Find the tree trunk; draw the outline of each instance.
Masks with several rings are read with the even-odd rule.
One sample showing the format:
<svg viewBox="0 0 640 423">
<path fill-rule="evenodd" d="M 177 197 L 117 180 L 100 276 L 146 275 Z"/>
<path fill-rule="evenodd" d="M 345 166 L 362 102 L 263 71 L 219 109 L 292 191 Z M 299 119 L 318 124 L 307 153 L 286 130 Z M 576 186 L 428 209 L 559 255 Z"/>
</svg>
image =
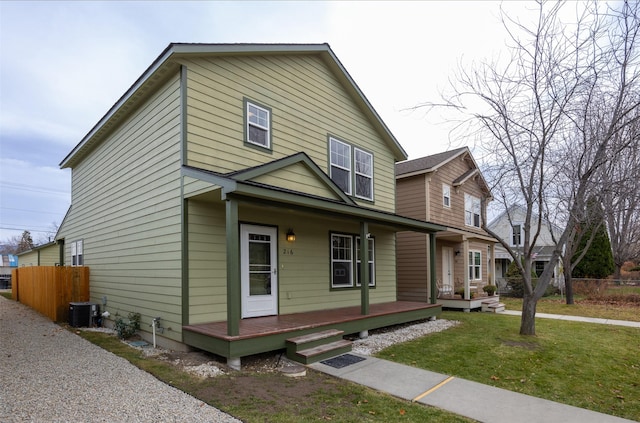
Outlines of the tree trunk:
<svg viewBox="0 0 640 423">
<path fill-rule="evenodd" d="M 573 305 L 574 303 L 574 297 L 572 279 L 571 274 L 565 274 L 565 286 L 566 304 L 569 305 Z"/>
<path fill-rule="evenodd" d="M 523 299 L 523 305 L 521 319 L 520 335 L 536 335 L 535 326 L 535 316 L 536 312 L 537 300 L 533 293 L 529 294 L 525 292 Z"/>
</svg>

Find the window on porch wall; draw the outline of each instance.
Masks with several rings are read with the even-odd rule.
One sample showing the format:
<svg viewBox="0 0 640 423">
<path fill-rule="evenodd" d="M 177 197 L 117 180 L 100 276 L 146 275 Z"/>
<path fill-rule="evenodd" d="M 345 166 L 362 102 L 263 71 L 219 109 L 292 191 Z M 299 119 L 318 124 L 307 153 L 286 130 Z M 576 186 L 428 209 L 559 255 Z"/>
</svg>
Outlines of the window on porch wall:
<svg viewBox="0 0 640 423">
<path fill-rule="evenodd" d="M 360 253 L 360 237 L 346 234 L 331 234 L 331 248 L 332 252 L 331 265 L 331 288 L 350 288 L 361 285 L 360 264 L 361 260 Z M 368 244 L 369 286 L 375 286 L 375 242 L 373 238 L 368 238 Z M 355 264 L 355 284 L 353 268 Z"/>
<path fill-rule="evenodd" d="M 476 281 L 482 279 L 481 266 L 481 251 L 469 251 L 469 281 Z"/>
</svg>

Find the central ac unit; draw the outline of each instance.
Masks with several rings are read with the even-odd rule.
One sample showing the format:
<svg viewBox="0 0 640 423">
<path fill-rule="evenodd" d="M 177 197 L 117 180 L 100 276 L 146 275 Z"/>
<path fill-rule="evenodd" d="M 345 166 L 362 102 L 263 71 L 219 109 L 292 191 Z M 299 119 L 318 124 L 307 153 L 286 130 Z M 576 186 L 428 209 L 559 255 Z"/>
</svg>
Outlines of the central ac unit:
<svg viewBox="0 0 640 423">
<path fill-rule="evenodd" d="M 73 327 L 88 327 L 95 326 L 98 322 L 100 311 L 100 307 L 97 303 L 87 302 L 71 302 L 69 305 L 69 325 Z"/>
</svg>

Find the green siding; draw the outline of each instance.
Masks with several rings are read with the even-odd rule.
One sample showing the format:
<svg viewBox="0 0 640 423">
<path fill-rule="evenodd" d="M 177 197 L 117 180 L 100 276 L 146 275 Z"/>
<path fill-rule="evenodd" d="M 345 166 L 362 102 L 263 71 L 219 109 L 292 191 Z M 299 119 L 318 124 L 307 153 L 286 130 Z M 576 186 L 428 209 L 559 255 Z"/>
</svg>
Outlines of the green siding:
<svg viewBox="0 0 640 423">
<path fill-rule="evenodd" d="M 104 141 L 73 169 L 72 186 L 72 206 L 60 236 L 65 238 L 65 261 L 70 264 L 70 243 L 81 238 L 84 242 L 84 263 L 91 268 L 90 286 L 92 300 L 100 303 L 103 296 L 107 297 L 106 309 L 114 316 L 118 314 L 124 316 L 133 311 L 141 313 L 143 330 L 149 325 L 153 317 L 162 317 L 165 329 L 164 336 L 181 341 L 181 259 L 180 180 L 180 77 L 176 75 L 157 90 L 119 126 L 113 129 Z"/>
<path fill-rule="evenodd" d="M 220 172 L 236 171 L 304 151 L 327 173 L 327 134 L 337 136 L 355 146 L 374 153 L 374 191 L 375 204 L 364 203 L 371 207 L 394 212 L 394 165 L 393 154 L 360 109 L 321 60 L 311 56 L 256 56 L 252 57 L 225 57 L 184 60 L 188 70 L 187 164 Z M 244 96 L 272 109 L 273 152 L 266 152 L 243 146 L 243 100 Z M 298 191 L 310 191 L 317 189 L 314 181 L 300 181 Z"/>
</svg>

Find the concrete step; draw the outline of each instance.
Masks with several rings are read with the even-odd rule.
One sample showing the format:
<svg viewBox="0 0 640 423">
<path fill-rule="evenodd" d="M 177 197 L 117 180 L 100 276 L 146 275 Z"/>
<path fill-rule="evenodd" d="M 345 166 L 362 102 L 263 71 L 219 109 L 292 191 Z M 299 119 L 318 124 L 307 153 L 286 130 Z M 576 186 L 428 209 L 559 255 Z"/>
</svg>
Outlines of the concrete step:
<svg viewBox="0 0 640 423">
<path fill-rule="evenodd" d="M 294 361 L 304 364 L 308 364 L 320 361 L 352 351 L 352 342 L 348 340 L 342 339 L 334 342 L 321 345 L 298 351 L 291 355 L 287 354 L 288 358 Z"/>
<path fill-rule="evenodd" d="M 495 313 L 497 312 L 501 312 L 505 310 L 505 304 L 497 302 L 493 302 L 487 303 L 483 302 L 482 305 L 481 311 L 484 312 L 491 312 Z"/>
</svg>

